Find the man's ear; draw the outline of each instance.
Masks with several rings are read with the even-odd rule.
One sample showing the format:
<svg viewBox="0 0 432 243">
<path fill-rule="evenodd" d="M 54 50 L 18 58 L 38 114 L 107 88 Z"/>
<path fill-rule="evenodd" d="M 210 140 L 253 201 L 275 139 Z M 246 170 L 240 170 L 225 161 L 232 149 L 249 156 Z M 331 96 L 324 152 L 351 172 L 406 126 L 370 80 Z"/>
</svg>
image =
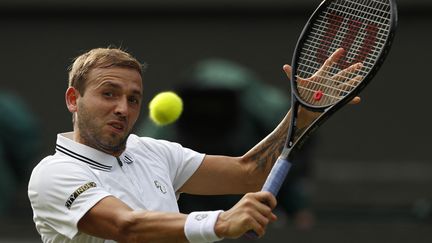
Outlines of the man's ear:
<svg viewBox="0 0 432 243">
<path fill-rule="evenodd" d="M 80 95 L 78 91 L 74 87 L 70 87 L 66 90 L 65 97 L 66 103 L 68 110 L 72 113 L 76 112 L 77 110 L 77 102 L 78 98 Z"/>
</svg>

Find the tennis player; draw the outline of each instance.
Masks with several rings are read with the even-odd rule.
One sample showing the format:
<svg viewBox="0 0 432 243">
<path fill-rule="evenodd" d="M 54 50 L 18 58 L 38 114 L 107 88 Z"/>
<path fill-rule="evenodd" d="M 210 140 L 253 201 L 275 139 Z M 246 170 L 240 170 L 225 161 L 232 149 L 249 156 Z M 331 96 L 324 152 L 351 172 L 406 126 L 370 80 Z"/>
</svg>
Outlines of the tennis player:
<svg viewBox="0 0 432 243">
<path fill-rule="evenodd" d="M 75 59 L 69 71 L 69 86 L 65 94 L 67 108 L 72 113 L 73 131 L 57 135 L 56 153 L 46 157 L 34 168 L 29 182 L 28 193 L 34 215 L 34 222 L 43 242 L 148 242 L 212 242 L 227 238 L 237 238 L 252 230 L 260 236 L 264 235 L 267 225 L 277 218 L 272 212 L 277 200 L 268 192 L 247 193 L 259 191 L 282 148 L 289 124 L 288 114 L 274 131 L 243 156 L 235 157 L 207 155 L 193 151 L 176 143 L 144 137 L 139 137 L 131 133 L 141 109 L 143 89 L 142 78 L 142 65 L 128 53 L 114 48 L 99 48 L 88 51 Z M 227 211 L 194 212 L 188 215 L 179 213 L 177 202 L 180 193 L 201 194 L 246 194 L 237 204 Z"/>
</svg>

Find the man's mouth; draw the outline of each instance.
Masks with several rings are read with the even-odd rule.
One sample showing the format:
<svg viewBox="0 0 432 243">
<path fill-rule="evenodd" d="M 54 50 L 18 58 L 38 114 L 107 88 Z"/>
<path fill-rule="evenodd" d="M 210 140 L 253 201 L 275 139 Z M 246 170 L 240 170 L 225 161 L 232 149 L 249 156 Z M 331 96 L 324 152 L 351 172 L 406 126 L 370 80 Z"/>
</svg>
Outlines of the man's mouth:
<svg viewBox="0 0 432 243">
<path fill-rule="evenodd" d="M 120 122 L 117 122 L 113 121 L 115 122 L 110 122 L 107 124 L 116 130 L 120 132 L 124 131 L 126 126 L 124 123 Z"/>
</svg>

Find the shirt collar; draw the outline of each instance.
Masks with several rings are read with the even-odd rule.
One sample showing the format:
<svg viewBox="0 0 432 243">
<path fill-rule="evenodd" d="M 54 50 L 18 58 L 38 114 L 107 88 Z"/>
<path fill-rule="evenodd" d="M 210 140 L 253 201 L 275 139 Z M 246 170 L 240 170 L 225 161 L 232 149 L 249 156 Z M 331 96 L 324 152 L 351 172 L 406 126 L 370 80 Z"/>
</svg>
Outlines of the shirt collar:
<svg viewBox="0 0 432 243">
<path fill-rule="evenodd" d="M 104 171 L 111 171 L 112 167 L 117 161 L 116 157 L 75 141 L 73 139 L 73 132 L 69 132 L 67 133 L 62 133 L 57 135 L 56 150 L 61 153 L 86 163 L 92 168 Z"/>
</svg>

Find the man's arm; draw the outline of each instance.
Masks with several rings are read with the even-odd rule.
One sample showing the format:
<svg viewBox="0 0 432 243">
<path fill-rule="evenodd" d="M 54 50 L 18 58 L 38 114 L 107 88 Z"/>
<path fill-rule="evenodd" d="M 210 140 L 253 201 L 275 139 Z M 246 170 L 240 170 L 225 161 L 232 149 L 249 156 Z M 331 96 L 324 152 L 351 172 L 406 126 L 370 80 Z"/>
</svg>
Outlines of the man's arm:
<svg viewBox="0 0 432 243">
<path fill-rule="evenodd" d="M 146 211 L 134 211 L 128 206 L 120 200 L 112 196 L 109 196 L 102 199 L 83 216 L 78 223 L 78 230 L 84 233 L 105 239 L 112 239 L 119 242 L 187 242 L 186 238 L 183 232 L 184 225 L 187 215 L 178 213 L 173 213 Z"/>
<path fill-rule="evenodd" d="M 262 185 L 276 160 L 283 148 L 290 122 L 290 111 L 285 117 L 275 130 L 250 150 L 244 155 L 240 157 L 219 156 L 211 155 L 206 155 L 201 165 L 186 183 L 182 187 L 180 191 L 193 194 L 207 195 L 222 194 L 242 194 L 247 192 L 260 190 Z"/>
<path fill-rule="evenodd" d="M 119 242 L 187 242 L 184 230 L 187 215 L 178 213 L 147 211 L 134 211 L 124 203 L 113 196 L 109 196 L 104 198 L 88 211 L 78 222 L 78 230 L 84 233 L 105 239 L 112 239 Z M 247 193 L 234 207 L 227 211 L 220 214 L 214 226 L 214 231 L 219 238 L 236 238 L 240 237 L 250 230 L 254 231 L 260 236 L 264 235 L 267 224 L 272 221 L 276 220 L 276 216 L 271 212 L 276 205 L 276 199 L 269 192 Z"/>
</svg>

